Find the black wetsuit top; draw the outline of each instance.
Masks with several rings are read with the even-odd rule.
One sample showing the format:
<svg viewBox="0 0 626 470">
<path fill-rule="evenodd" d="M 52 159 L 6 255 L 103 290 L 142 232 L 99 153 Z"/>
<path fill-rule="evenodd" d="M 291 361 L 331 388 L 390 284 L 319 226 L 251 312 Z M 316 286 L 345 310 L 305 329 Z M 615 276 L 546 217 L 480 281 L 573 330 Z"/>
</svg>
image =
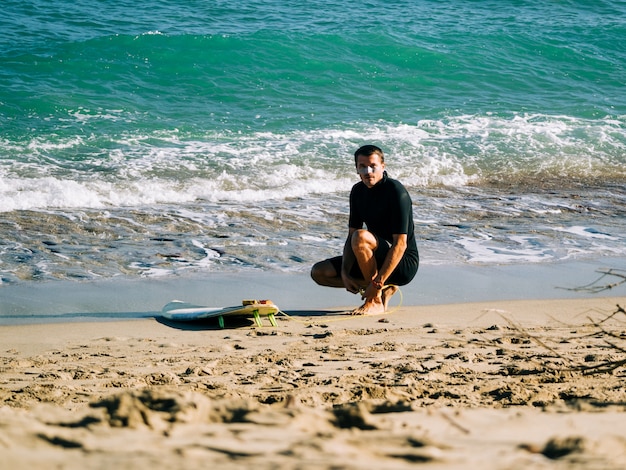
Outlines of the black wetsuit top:
<svg viewBox="0 0 626 470">
<path fill-rule="evenodd" d="M 368 230 L 378 237 L 380 246 L 380 240 L 386 240 L 389 247 L 393 242 L 393 234 L 407 234 L 407 247 L 402 259 L 387 282 L 402 285 L 408 283 L 416 274 L 419 263 L 419 256 L 414 231 L 412 203 L 409 193 L 400 182 L 391 178 L 384 172 L 382 180 L 370 189 L 362 181 L 354 185 L 350 194 L 350 208 L 349 227 L 359 229 L 365 224 Z"/>
</svg>

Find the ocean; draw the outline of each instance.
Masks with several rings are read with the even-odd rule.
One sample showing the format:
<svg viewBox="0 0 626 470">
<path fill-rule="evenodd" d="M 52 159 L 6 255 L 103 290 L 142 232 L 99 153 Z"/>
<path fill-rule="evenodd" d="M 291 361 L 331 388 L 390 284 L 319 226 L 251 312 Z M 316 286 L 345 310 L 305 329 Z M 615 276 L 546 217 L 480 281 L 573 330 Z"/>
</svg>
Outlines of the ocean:
<svg viewBox="0 0 626 470">
<path fill-rule="evenodd" d="M 340 253 L 347 231 L 348 193 L 357 180 L 352 154 L 361 144 L 372 143 L 384 148 L 389 175 L 403 182 L 412 196 L 422 272 L 436 265 L 495 265 L 545 263 L 626 257 L 626 1 L 447 0 L 382 1 L 204 0 L 4 0 L 0 29 L 0 288 L 59 280 L 74 282 L 107 279 L 167 278 L 208 273 L 306 273 L 315 261 Z"/>
</svg>

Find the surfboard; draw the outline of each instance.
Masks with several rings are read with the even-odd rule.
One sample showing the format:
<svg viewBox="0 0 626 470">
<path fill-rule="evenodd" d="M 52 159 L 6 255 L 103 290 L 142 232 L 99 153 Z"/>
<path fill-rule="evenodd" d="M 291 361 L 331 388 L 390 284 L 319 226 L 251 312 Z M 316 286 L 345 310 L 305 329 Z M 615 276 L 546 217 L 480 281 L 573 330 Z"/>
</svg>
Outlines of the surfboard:
<svg viewBox="0 0 626 470">
<path fill-rule="evenodd" d="M 162 310 L 161 315 L 169 320 L 180 321 L 193 321 L 217 317 L 220 327 L 225 328 L 225 316 L 253 316 L 256 326 L 263 327 L 261 317 L 266 316 L 272 326 L 277 326 L 274 315 L 281 310 L 270 300 L 243 300 L 241 305 L 229 307 L 209 307 L 192 304 L 183 301 L 175 300 L 165 305 Z"/>
</svg>

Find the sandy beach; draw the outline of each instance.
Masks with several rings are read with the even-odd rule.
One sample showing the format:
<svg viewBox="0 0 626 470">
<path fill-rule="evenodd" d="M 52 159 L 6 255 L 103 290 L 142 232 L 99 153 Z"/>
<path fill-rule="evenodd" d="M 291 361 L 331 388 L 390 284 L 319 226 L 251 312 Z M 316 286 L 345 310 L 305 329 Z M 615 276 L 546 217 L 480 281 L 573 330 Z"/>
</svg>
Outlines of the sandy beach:
<svg viewBox="0 0 626 470">
<path fill-rule="evenodd" d="M 221 330 L 215 322 L 191 324 L 169 322 L 157 316 L 136 319 L 5 325 L 0 327 L 0 468 L 210 468 L 377 469 L 440 468 L 525 469 L 529 468 L 610 469 L 626 468 L 626 395 L 624 388 L 626 353 L 626 297 L 593 296 L 585 298 L 505 300 L 393 307 L 389 314 L 369 317 L 347 317 L 345 307 L 304 310 L 292 309 L 277 317 L 278 327 L 255 327 L 252 322 Z"/>
</svg>

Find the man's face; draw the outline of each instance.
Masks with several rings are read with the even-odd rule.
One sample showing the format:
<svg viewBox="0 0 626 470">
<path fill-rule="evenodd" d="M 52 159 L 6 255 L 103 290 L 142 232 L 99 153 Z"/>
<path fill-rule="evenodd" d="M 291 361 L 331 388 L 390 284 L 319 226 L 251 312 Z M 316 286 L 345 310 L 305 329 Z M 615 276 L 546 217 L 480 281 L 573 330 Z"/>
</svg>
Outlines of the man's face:
<svg viewBox="0 0 626 470">
<path fill-rule="evenodd" d="M 362 181 L 369 189 L 382 180 L 385 164 L 381 161 L 381 157 L 375 153 L 369 156 L 359 155 L 356 162 L 356 169 Z"/>
</svg>

